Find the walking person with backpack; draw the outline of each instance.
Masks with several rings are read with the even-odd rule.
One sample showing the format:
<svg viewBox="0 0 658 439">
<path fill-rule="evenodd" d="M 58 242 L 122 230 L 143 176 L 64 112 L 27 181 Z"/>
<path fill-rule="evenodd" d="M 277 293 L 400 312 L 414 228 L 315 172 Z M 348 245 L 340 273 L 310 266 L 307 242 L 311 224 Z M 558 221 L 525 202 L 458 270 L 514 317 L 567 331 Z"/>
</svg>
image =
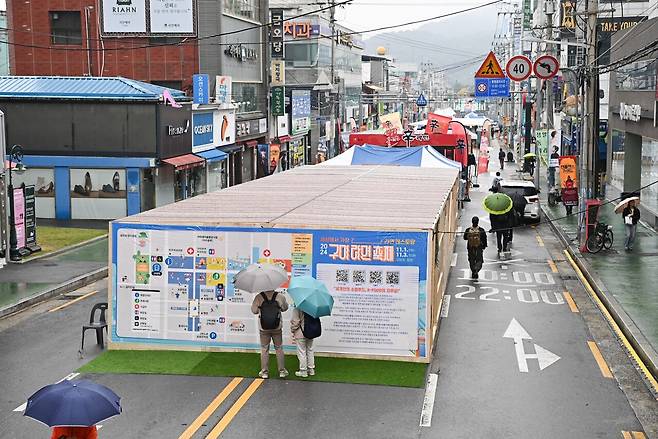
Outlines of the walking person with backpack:
<svg viewBox="0 0 658 439">
<path fill-rule="evenodd" d="M 505 152 L 503 151 L 502 146 L 499 150 L 498 156 L 500 164 L 500 169 L 503 170 L 504 168 L 504 164 L 506 156 Z"/>
<path fill-rule="evenodd" d="M 315 375 L 315 367 L 313 345 L 314 339 L 321 335 L 321 323 L 319 318 L 310 315 L 296 307 L 293 311 L 290 323 L 291 331 L 297 347 L 297 355 L 299 363 L 299 370 L 295 372 L 296 376 L 304 378 Z"/>
<path fill-rule="evenodd" d="M 260 345 L 261 343 L 261 369 L 258 376 L 266 380 L 269 376 L 269 360 L 270 340 L 274 345 L 276 354 L 279 377 L 284 378 L 288 376 L 288 372 L 285 367 L 285 359 L 283 350 L 282 325 L 282 313 L 288 309 L 288 304 L 284 295 L 274 291 L 266 291 L 256 295 L 252 303 L 251 308 L 252 313 L 259 315 Z"/>
<path fill-rule="evenodd" d="M 481 227 L 479 227 L 479 218 L 475 215 L 472 219 L 472 226 L 466 229 L 463 237 L 467 242 L 468 259 L 471 271 L 471 277 L 474 279 L 478 279 L 478 274 L 483 264 L 483 252 L 487 245 L 487 238 L 485 230 Z"/>
</svg>

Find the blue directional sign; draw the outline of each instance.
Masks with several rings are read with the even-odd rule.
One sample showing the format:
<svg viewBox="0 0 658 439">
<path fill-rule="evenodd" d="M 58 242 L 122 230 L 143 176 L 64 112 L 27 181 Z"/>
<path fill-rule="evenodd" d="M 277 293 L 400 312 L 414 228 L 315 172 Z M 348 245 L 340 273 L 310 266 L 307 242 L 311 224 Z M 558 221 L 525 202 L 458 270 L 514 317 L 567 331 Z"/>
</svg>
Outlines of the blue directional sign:
<svg viewBox="0 0 658 439">
<path fill-rule="evenodd" d="M 475 78 L 475 98 L 489 98 L 510 97 L 510 79 L 506 77 L 507 78 Z"/>
<path fill-rule="evenodd" d="M 427 100 L 422 93 L 421 93 L 416 102 L 417 106 L 422 107 L 426 106 L 427 104 Z"/>
</svg>

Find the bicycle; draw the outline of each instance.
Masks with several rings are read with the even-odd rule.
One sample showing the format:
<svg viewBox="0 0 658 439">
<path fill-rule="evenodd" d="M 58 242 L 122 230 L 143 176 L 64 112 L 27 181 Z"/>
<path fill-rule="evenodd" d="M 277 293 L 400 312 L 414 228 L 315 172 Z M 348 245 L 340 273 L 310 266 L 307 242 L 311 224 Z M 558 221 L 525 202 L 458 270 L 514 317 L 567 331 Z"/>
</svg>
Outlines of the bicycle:
<svg viewBox="0 0 658 439">
<path fill-rule="evenodd" d="M 604 248 L 608 250 L 612 247 L 614 239 L 614 234 L 611 226 L 599 221 L 596 223 L 594 232 L 589 236 L 586 242 L 586 249 L 591 253 L 597 253 Z"/>
</svg>

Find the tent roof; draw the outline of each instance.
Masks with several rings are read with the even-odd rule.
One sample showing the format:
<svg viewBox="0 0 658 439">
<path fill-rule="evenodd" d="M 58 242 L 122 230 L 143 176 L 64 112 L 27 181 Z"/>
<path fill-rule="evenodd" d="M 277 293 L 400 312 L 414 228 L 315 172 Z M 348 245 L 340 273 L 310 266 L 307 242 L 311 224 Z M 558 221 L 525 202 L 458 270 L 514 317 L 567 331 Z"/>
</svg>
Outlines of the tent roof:
<svg viewBox="0 0 658 439">
<path fill-rule="evenodd" d="M 411 167 L 444 168 L 450 168 L 461 169 L 461 164 L 447 158 L 430 146 L 408 147 L 395 147 L 391 148 L 365 144 L 352 147 L 343 153 L 323 163 L 322 166 L 378 165 L 400 166 Z"/>
<path fill-rule="evenodd" d="M 304 166 L 295 169 L 160 207 L 116 221 L 118 223 L 134 223 L 168 225 L 300 228 L 342 228 L 376 230 L 428 230 L 434 227 L 445 206 L 446 201 L 457 184 L 458 170 L 454 169 L 441 170 L 411 167 L 373 166 Z"/>
</svg>

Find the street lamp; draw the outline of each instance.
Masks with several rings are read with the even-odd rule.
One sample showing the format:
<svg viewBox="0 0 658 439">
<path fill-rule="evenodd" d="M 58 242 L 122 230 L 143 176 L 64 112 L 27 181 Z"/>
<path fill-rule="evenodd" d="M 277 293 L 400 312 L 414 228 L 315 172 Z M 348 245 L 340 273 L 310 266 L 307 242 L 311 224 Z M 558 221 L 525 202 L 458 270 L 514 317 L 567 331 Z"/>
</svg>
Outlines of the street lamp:
<svg viewBox="0 0 658 439">
<path fill-rule="evenodd" d="M 20 172 L 24 171 L 24 167 L 22 163 L 23 157 L 23 148 L 19 145 L 13 145 L 10 150 L 9 157 L 9 184 L 8 188 L 10 212 L 9 216 L 10 234 L 10 260 L 15 261 L 21 260 L 21 254 L 17 246 L 18 243 L 14 216 L 14 190 L 12 181 L 13 167 L 13 163 L 16 162 L 16 171 Z"/>
</svg>

